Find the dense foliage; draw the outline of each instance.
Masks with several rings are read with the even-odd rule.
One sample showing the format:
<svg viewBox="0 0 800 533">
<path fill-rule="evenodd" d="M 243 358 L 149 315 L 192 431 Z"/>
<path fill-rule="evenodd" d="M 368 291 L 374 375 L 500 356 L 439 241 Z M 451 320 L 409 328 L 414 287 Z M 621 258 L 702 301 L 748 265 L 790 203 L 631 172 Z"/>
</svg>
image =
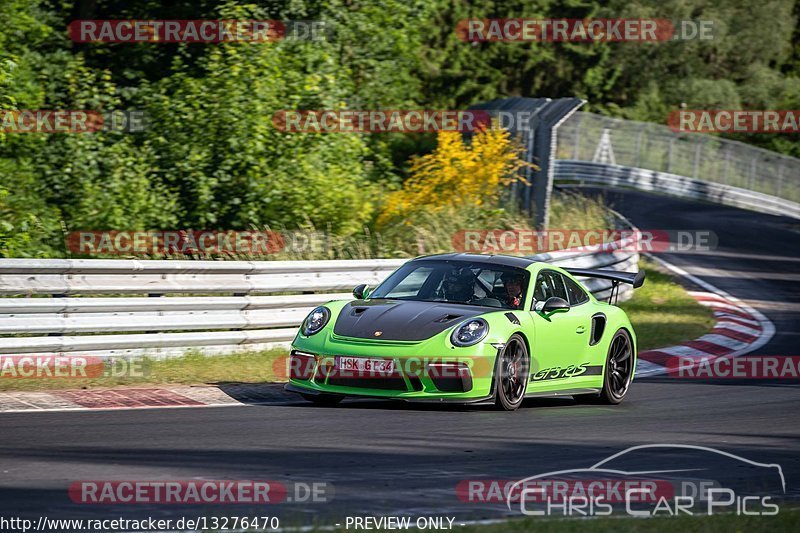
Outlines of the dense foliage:
<svg viewBox="0 0 800 533">
<path fill-rule="evenodd" d="M 391 224 L 409 223 L 411 219 L 421 216 L 425 212 L 435 214 L 448 208 L 461 209 L 472 207 L 492 209 L 496 207 L 503 187 L 515 182 L 523 182 L 520 171 L 526 164 L 522 158 L 522 147 L 511 138 L 511 134 L 503 129 L 481 129 L 469 140 L 465 140 L 458 131 L 445 131 L 438 134 L 437 148 L 430 153 L 412 159 L 411 174 L 401 189 L 388 194 L 383 209 L 376 221 L 377 227 L 382 229 Z"/>
<path fill-rule="evenodd" d="M 691 107 L 800 109 L 800 48 L 797 25 L 800 2 L 769 0 L 756 5 L 744 0 L 678 0 L 669 2 L 576 0 L 495 1 L 419 0 L 170 0 L 3 0 L 0 4 L 0 109 L 138 109 L 147 114 L 147 128 L 137 133 L 107 131 L 91 134 L 0 134 L 0 256 L 64 255 L 63 232 L 80 229 L 312 227 L 348 237 L 374 226 L 389 192 L 400 188 L 412 165 L 410 156 L 433 150 L 435 138 L 417 135 L 290 134 L 277 131 L 270 120 L 274 112 L 284 109 L 459 108 L 500 96 L 580 96 L 588 100 L 591 111 L 663 123 L 668 112 L 682 104 Z M 647 17 L 714 20 L 715 40 L 659 43 L 465 43 L 453 31 L 461 19 L 517 17 Z M 65 28 L 74 19 L 243 19 L 324 20 L 330 29 L 325 40 L 286 39 L 272 44 L 81 44 L 70 41 Z M 800 156 L 797 139 L 787 136 L 753 136 L 744 140 Z"/>
</svg>

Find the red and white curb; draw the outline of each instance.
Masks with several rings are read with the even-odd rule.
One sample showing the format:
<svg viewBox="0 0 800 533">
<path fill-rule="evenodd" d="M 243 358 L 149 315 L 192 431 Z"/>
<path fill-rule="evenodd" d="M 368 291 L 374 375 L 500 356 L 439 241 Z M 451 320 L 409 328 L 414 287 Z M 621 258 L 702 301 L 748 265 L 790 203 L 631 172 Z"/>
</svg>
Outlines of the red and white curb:
<svg viewBox="0 0 800 533">
<path fill-rule="evenodd" d="M 274 404 L 287 403 L 296 397 L 284 392 L 282 384 L 268 384 L 266 385 L 241 385 L 230 387 L 225 390 L 215 386 L 185 386 L 125 388 L 82 390 L 62 390 L 43 392 L 0 392 L 0 413 L 94 410 L 144 409 L 149 408 L 217 407 L 252 404 Z"/>
<path fill-rule="evenodd" d="M 713 328 L 709 333 L 694 340 L 687 341 L 675 346 L 639 352 L 635 376 L 640 377 L 656 376 L 667 373 L 667 362 L 674 357 L 678 357 L 696 360 L 707 360 L 723 357 L 729 358 L 746 354 L 756 350 L 767 343 L 775 333 L 774 325 L 764 315 L 740 300 L 706 282 L 659 258 L 653 258 L 682 278 L 692 282 L 706 291 L 689 291 L 690 295 L 702 305 L 711 308 L 716 321 Z"/>
</svg>

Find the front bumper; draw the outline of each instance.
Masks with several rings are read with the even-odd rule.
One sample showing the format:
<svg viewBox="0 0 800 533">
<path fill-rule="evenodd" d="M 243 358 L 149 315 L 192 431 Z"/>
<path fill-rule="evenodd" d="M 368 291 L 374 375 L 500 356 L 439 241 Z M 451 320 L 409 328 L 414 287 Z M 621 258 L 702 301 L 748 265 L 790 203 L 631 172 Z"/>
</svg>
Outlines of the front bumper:
<svg viewBox="0 0 800 533">
<path fill-rule="evenodd" d="M 469 404 L 473 405 L 490 404 L 494 402 L 494 395 L 475 398 L 462 398 L 457 396 L 439 397 L 432 395 L 408 397 L 390 396 L 379 396 L 360 392 L 357 394 L 343 394 L 341 395 L 363 398 L 371 398 L 385 400 L 399 400 L 408 402 L 419 403 Z M 306 396 L 315 396 L 323 394 L 329 394 L 333 392 L 310 389 L 290 383 L 288 383 L 283 387 L 286 391 L 300 394 Z"/>
<path fill-rule="evenodd" d="M 287 391 L 308 394 L 326 393 L 353 396 L 421 401 L 451 401 L 464 403 L 485 401 L 493 397 L 493 375 L 498 350 L 490 345 L 474 346 L 471 354 L 464 353 L 465 349 L 459 349 L 457 353 L 434 356 L 428 356 L 411 353 L 410 347 L 381 347 L 365 350 L 360 347 L 356 349 L 337 349 L 337 354 L 322 354 L 293 348 Z M 389 372 L 368 372 L 346 371 L 339 368 L 338 356 L 393 361 L 393 370 Z"/>
</svg>

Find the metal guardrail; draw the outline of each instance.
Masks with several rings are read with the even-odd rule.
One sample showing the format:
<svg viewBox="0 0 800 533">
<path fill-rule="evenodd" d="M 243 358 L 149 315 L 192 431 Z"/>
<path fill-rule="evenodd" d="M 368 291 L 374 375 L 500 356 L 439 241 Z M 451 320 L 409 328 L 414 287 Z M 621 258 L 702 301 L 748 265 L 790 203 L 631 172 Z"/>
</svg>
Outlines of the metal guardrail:
<svg viewBox="0 0 800 533">
<path fill-rule="evenodd" d="M 626 238 L 607 244 L 597 251 L 575 250 L 568 250 L 549 252 L 535 255 L 531 258 L 564 267 L 606 269 L 622 271 L 637 271 L 640 257 L 638 252 L 630 249 L 635 244 L 633 238 Z M 612 285 L 612 281 L 593 278 L 582 278 L 582 283 L 600 300 L 607 299 L 610 294 Z M 624 301 L 631 297 L 634 289 L 630 286 L 624 284 L 618 287 L 619 301 Z"/>
<path fill-rule="evenodd" d="M 292 339 L 300 322 L 313 307 L 332 299 L 349 297 L 350 293 L 324 292 L 349 290 L 359 283 L 377 284 L 403 262 L 396 260 L 329 261 L 184 261 L 0 259 L 0 296 L 0 340 L 0 354 L 77 352 L 104 357 L 147 355 L 165 357 L 196 350 L 209 354 L 249 349 L 265 349 Z M 280 295 L 279 293 L 315 292 L 311 294 Z"/>
<path fill-rule="evenodd" d="M 632 188 L 640 190 L 661 193 L 748 209 L 764 213 L 800 218 L 800 204 L 780 198 L 746 189 L 688 178 L 683 176 L 638 168 L 571 160 L 557 160 L 555 166 L 555 181 L 560 184 Z"/>
<path fill-rule="evenodd" d="M 769 195 L 800 204 L 800 159 L 708 134 L 679 133 L 663 125 L 612 118 L 580 111 L 569 117 L 558 129 L 556 157 L 560 159 L 595 162 L 650 170 Z"/>
<path fill-rule="evenodd" d="M 194 350 L 208 355 L 248 350 L 259 350 L 287 344 L 294 336 L 300 323 L 312 308 L 329 300 L 351 298 L 350 289 L 360 283 L 377 284 L 406 261 L 391 259 L 322 261 L 184 261 L 0 259 L 0 354 L 31 354 L 44 355 L 71 353 L 101 357 L 172 357 Z M 639 254 L 621 249 L 623 242 L 616 242 L 597 252 L 563 251 L 535 256 L 539 260 L 576 267 L 636 270 Z M 610 281 L 592 279 L 585 283 L 599 298 L 608 297 Z M 622 291 L 621 300 L 629 293 Z"/>
</svg>

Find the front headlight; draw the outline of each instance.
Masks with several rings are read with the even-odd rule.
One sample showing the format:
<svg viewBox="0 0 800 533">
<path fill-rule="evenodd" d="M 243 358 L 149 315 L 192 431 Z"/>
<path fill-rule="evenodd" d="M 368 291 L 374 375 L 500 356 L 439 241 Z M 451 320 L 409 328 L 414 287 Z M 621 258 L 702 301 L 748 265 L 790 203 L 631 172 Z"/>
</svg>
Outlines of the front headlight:
<svg viewBox="0 0 800 533">
<path fill-rule="evenodd" d="M 329 321 L 331 314 L 329 310 L 325 307 L 321 306 L 314 309 L 306 318 L 303 322 L 301 328 L 302 334 L 305 336 L 310 336 L 319 332 Z"/>
<path fill-rule="evenodd" d="M 487 336 L 489 329 L 488 323 L 483 318 L 476 318 L 465 322 L 456 328 L 451 335 L 451 343 L 455 346 L 461 347 L 474 345 L 482 340 Z"/>
</svg>

